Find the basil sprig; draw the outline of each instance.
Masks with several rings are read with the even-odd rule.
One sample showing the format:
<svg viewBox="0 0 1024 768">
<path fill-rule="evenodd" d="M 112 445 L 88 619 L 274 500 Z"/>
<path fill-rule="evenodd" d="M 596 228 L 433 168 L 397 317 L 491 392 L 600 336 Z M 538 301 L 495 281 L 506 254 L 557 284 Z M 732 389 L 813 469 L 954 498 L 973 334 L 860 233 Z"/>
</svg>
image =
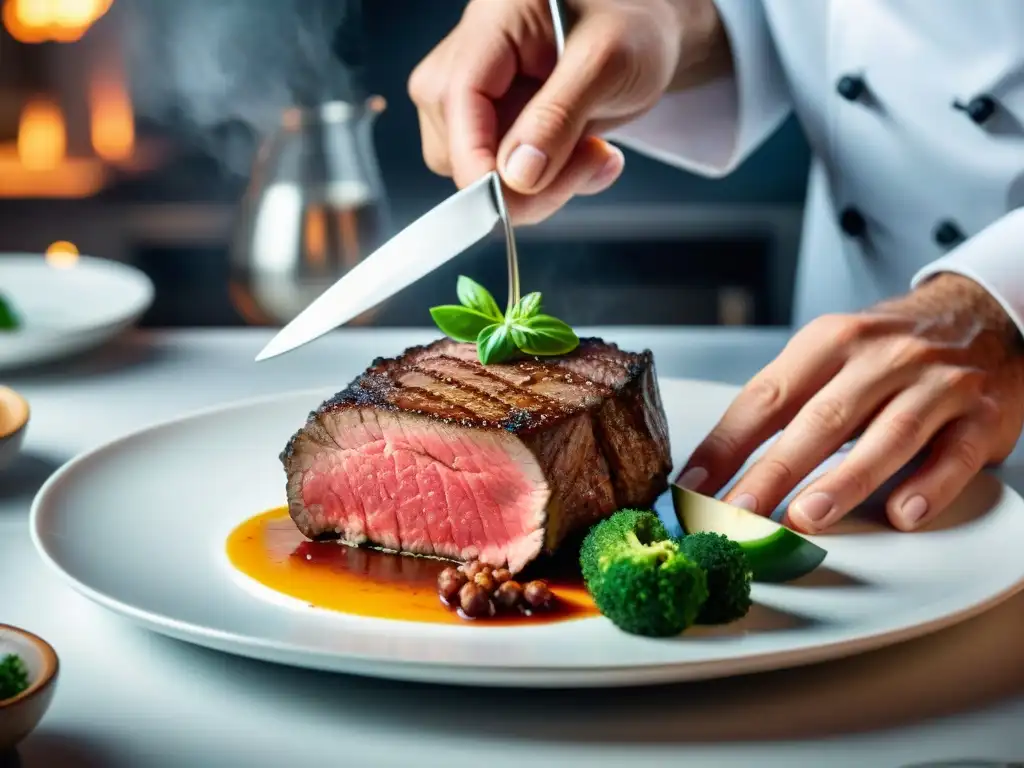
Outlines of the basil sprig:
<svg viewBox="0 0 1024 768">
<path fill-rule="evenodd" d="M 459 276 L 457 286 L 458 305 L 443 305 L 430 308 L 430 313 L 435 323 L 444 334 L 456 341 L 476 344 L 480 362 L 485 365 L 503 362 L 521 353 L 533 356 L 550 356 L 567 354 L 578 346 L 579 339 L 571 327 L 555 317 L 541 313 L 541 293 L 535 292 L 522 296 L 506 314 L 502 313 L 492 295 L 482 286 L 465 276 Z"/>
</svg>

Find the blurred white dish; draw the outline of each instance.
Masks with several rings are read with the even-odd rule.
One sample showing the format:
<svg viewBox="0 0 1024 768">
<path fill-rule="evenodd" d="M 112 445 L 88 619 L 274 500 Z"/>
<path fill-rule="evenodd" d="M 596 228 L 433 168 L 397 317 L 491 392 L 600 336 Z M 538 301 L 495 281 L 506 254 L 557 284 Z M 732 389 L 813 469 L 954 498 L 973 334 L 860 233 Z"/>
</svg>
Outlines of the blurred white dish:
<svg viewBox="0 0 1024 768">
<path fill-rule="evenodd" d="M 48 362 L 90 349 L 107 341 L 135 322 L 151 305 L 154 294 L 153 284 L 145 274 L 130 266 L 103 259 L 81 256 L 71 266 L 53 266 L 40 254 L 0 253 L 0 294 L 20 320 L 20 327 L 13 331 L 0 331 L 0 371 Z"/>
</svg>

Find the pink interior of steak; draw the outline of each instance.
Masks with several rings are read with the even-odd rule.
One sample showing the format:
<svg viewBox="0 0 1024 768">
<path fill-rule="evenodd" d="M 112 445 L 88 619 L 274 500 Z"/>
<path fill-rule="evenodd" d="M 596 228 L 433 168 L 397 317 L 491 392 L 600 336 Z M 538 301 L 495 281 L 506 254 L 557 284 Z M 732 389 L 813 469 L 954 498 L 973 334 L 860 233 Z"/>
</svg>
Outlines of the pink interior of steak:
<svg viewBox="0 0 1024 768">
<path fill-rule="evenodd" d="M 353 407 L 332 413 L 321 419 L 331 441 L 302 440 L 296 445 L 301 499 L 303 507 L 295 521 L 301 529 L 335 533 L 349 543 L 358 544 L 369 541 L 394 550 L 467 560 L 476 558 L 517 571 L 536 556 L 543 546 L 545 513 L 550 491 L 536 458 L 516 437 L 500 430 L 457 429 L 422 417 L 398 416 L 387 411 Z"/>
</svg>

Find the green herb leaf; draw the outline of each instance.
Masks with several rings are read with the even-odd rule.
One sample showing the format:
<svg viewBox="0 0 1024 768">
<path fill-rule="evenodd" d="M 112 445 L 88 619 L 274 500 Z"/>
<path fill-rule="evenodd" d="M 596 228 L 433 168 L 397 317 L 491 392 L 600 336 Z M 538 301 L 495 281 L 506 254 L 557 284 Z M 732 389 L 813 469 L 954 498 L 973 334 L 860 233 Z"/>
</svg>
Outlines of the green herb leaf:
<svg viewBox="0 0 1024 768">
<path fill-rule="evenodd" d="M 516 346 L 523 352 L 529 355 L 542 356 L 567 354 L 578 346 L 579 340 L 576 334 L 570 326 L 555 317 L 540 314 L 514 324 L 511 329 L 511 335 Z"/>
<path fill-rule="evenodd" d="M 501 322 L 504 317 L 491 293 L 485 288 L 468 277 L 459 275 L 457 282 L 457 295 L 461 304 L 487 317 L 491 318 L 492 322 Z"/>
<path fill-rule="evenodd" d="M 17 315 L 9 304 L 0 295 L 0 331 L 4 331 L 15 330 L 19 328 L 20 323 Z"/>
<path fill-rule="evenodd" d="M 532 292 L 520 298 L 510 313 L 509 318 L 510 322 L 521 322 L 538 314 L 540 310 L 542 294 L 539 292 Z"/>
<path fill-rule="evenodd" d="M 482 330 L 496 323 L 494 319 L 479 312 L 461 305 L 443 305 L 430 308 L 430 313 L 436 325 L 447 336 L 459 342 L 476 342 Z"/>
<path fill-rule="evenodd" d="M 521 297 L 509 311 L 507 319 L 502 313 L 492 295 L 487 289 L 466 276 L 458 276 L 457 293 L 461 305 L 444 305 L 431 308 L 430 313 L 435 323 L 447 337 L 462 343 L 476 343 L 479 361 L 485 365 L 499 363 L 515 357 L 521 352 L 533 356 L 566 355 L 578 346 L 579 340 L 571 326 L 552 316 L 542 314 L 542 293 L 533 291 Z"/>
<path fill-rule="evenodd" d="M 478 358 L 483 365 L 488 365 L 502 362 L 514 356 L 517 351 L 516 345 L 512 337 L 510 326 L 504 323 L 499 323 L 486 327 L 481 331 L 477 340 Z"/>
</svg>

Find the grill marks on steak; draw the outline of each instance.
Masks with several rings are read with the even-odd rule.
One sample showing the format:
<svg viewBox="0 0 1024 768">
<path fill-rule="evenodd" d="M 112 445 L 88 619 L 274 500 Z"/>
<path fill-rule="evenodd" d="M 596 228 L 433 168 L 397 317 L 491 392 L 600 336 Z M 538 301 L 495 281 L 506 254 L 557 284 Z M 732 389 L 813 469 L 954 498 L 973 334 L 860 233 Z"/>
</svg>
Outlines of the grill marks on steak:
<svg viewBox="0 0 1024 768">
<path fill-rule="evenodd" d="M 518 571 L 543 550 L 553 551 L 566 537 L 624 506 L 648 506 L 666 489 L 670 464 L 668 432 L 650 352 L 630 354 L 598 339 L 583 339 L 574 353 L 555 359 L 532 359 L 484 367 L 476 359 L 476 346 L 444 340 L 410 349 L 397 358 L 376 359 L 367 371 L 310 415 L 283 452 L 290 513 L 300 530 L 309 538 L 339 538 L 350 544 L 371 543 L 395 550 L 464 560 L 477 559 Z"/>
</svg>

